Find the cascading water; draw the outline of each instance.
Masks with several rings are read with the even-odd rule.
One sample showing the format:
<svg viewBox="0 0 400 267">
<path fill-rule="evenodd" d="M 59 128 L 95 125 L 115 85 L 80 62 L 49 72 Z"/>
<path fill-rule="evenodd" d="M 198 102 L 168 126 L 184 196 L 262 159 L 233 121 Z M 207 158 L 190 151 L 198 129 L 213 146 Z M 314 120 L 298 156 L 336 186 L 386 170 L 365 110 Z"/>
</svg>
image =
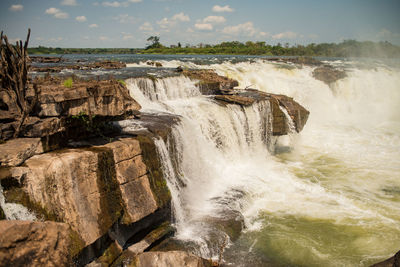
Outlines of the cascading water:
<svg viewBox="0 0 400 267">
<path fill-rule="evenodd" d="M 146 111 L 174 113 L 182 117 L 180 124 L 173 129 L 174 147 L 173 151 L 161 140 L 157 140 L 159 152 L 165 164 L 169 165 L 169 186 L 173 195 L 178 239 L 195 241 L 199 247 L 198 253 L 205 257 L 218 256 L 218 247 L 225 238 L 224 233 L 214 223 L 232 211 L 238 212 L 243 216 L 246 228 L 238 240 L 230 244 L 225 253 L 225 260 L 237 266 L 258 266 L 285 264 L 316 266 L 364 266 L 388 257 L 400 248 L 400 114 L 397 110 L 400 100 L 400 71 L 387 68 L 365 69 L 348 68 L 348 77 L 329 86 L 312 78 L 312 67 L 295 68 L 285 65 L 268 63 L 260 60 L 255 62 L 225 63 L 211 66 L 221 74 L 238 80 L 242 88 L 250 85 L 263 91 L 285 94 L 294 98 L 312 112 L 304 131 L 296 138 L 290 139 L 292 148 L 289 152 L 272 155 L 269 151 L 275 143 L 268 130 L 271 122 L 268 103 L 260 103 L 244 108 L 235 105 L 221 106 L 205 96 L 201 96 L 193 81 L 183 77 L 166 78 L 155 81 L 148 79 L 134 79 L 126 81 L 132 95 Z M 173 162 L 178 162 L 176 171 L 173 167 Z"/>
</svg>

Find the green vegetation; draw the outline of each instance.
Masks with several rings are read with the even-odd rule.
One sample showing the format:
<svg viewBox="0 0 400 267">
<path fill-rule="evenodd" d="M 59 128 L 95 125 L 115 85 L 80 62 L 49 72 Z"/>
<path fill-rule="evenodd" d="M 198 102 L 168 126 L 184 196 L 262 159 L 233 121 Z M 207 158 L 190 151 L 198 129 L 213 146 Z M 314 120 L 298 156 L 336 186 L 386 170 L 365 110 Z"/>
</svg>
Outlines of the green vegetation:
<svg viewBox="0 0 400 267">
<path fill-rule="evenodd" d="M 280 56 L 312 56 L 335 57 L 400 57 L 400 46 L 394 45 L 388 42 L 379 42 L 347 40 L 340 43 L 325 43 L 317 44 L 313 43 L 306 46 L 302 45 L 297 45 L 291 46 L 287 43 L 284 45 L 279 44 L 274 45 L 270 45 L 265 42 L 253 42 L 249 41 L 245 43 L 236 41 L 224 42 L 216 45 L 202 44 L 195 46 L 187 45 L 183 47 L 180 43 L 166 47 L 160 43 L 160 38 L 156 36 L 152 36 L 147 39 L 149 43 L 145 49 L 114 48 L 49 48 L 40 46 L 36 48 L 28 48 L 29 54 L 72 54 L 76 53 L 85 54 L 133 54 L 137 53 L 142 54 L 202 54 L 225 55 L 257 55 Z"/>
<path fill-rule="evenodd" d="M 69 78 L 63 82 L 63 85 L 67 88 L 72 88 L 73 84 L 73 79 L 71 78 Z"/>
<path fill-rule="evenodd" d="M 126 82 L 124 80 L 120 79 L 117 80 L 121 85 L 126 86 Z"/>
</svg>

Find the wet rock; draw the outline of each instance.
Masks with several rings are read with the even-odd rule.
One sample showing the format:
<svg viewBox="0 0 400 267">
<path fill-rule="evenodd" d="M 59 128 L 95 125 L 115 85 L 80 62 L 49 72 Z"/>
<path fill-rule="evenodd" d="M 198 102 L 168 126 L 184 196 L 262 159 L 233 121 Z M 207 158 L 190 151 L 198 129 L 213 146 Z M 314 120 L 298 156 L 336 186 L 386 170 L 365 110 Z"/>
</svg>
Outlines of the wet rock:
<svg viewBox="0 0 400 267">
<path fill-rule="evenodd" d="M 35 155 L 43 153 L 43 149 L 40 138 L 20 138 L 16 139 L 10 140 L 0 145 L 0 167 L 9 167 L 18 166 L 22 164 L 29 158 Z"/>
<path fill-rule="evenodd" d="M 165 222 L 160 226 L 147 235 L 140 241 L 128 247 L 127 250 L 134 255 L 138 255 L 138 254 L 143 252 L 151 246 L 154 245 L 155 242 L 160 240 L 165 237 L 172 234 L 174 232 L 174 228 L 171 226 L 169 222 Z"/>
<path fill-rule="evenodd" d="M 231 89 L 229 90 L 222 90 L 220 91 L 222 95 L 213 96 L 214 99 L 224 104 L 235 104 L 243 106 L 248 106 L 261 101 L 269 101 L 272 110 L 272 133 L 276 136 L 289 134 L 289 130 L 287 124 L 287 119 L 280 107 L 284 107 L 293 121 L 297 132 L 301 131 L 307 121 L 310 112 L 291 98 L 284 95 L 271 94 L 252 89 Z"/>
<path fill-rule="evenodd" d="M 116 242 L 115 241 L 111 243 L 111 244 L 98 259 L 86 265 L 86 267 L 106 267 L 111 265 L 121 254 L 123 250 L 121 246 Z"/>
<path fill-rule="evenodd" d="M 322 81 L 328 85 L 346 77 L 347 77 L 346 72 L 341 70 L 339 70 L 329 66 L 323 66 L 315 69 L 312 74 L 315 79 Z"/>
<path fill-rule="evenodd" d="M 167 252 L 146 252 L 138 255 L 134 259 L 128 266 L 143 267 L 157 266 L 158 267 L 176 266 L 197 267 L 207 267 L 212 266 L 212 262 L 201 258 L 189 253 L 181 251 L 171 251 Z"/>
<path fill-rule="evenodd" d="M 212 70 L 183 70 L 182 74 L 192 79 L 199 80 L 198 86 L 203 95 L 216 95 L 221 94 L 220 90 L 229 89 L 233 88 L 239 85 L 237 81 L 217 74 Z"/>
<path fill-rule="evenodd" d="M 225 210 L 219 214 L 219 216 L 205 218 L 207 219 L 205 220 L 215 227 L 220 230 L 227 234 L 231 240 L 232 241 L 234 241 L 238 239 L 245 225 L 244 222 L 244 218 L 242 214 L 240 212 L 232 210 Z"/>
<path fill-rule="evenodd" d="M 64 61 L 65 60 L 61 57 L 55 57 L 37 56 L 31 56 L 29 57 L 31 62 L 40 63 L 59 63 Z"/>
<path fill-rule="evenodd" d="M 153 61 L 147 61 L 146 64 L 150 66 L 161 67 L 163 66 L 162 63 Z"/>
<path fill-rule="evenodd" d="M 400 251 L 398 251 L 394 256 L 382 262 L 377 263 L 371 266 L 372 267 L 399 267 L 400 265 Z"/>
<path fill-rule="evenodd" d="M 71 237 L 73 235 L 70 230 L 68 225 L 62 223 L 48 222 L 13 221 L 3 220 L 0 223 L 0 265 L 5 266 L 72 266 L 71 253 L 73 249 L 73 241 Z"/>
</svg>

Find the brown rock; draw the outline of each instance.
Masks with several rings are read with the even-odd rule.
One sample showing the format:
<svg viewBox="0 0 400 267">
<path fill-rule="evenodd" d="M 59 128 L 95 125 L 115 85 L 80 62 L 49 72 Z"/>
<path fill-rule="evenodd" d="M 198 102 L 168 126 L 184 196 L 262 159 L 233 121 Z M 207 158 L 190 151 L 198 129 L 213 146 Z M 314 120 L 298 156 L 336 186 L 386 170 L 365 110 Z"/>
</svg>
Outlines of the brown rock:
<svg viewBox="0 0 400 267">
<path fill-rule="evenodd" d="M 192 79 L 199 80 L 198 86 L 203 95 L 214 95 L 221 94 L 220 90 L 229 89 L 233 88 L 239 85 L 237 81 L 217 74 L 212 70 L 183 70 L 182 74 Z"/>
<path fill-rule="evenodd" d="M 68 225 L 62 223 L 48 222 L 14 221 L 0 220 L 0 266 L 72 266 L 71 255 L 71 251 L 73 244 L 71 238 L 72 234 Z"/>
<path fill-rule="evenodd" d="M 0 144 L 0 166 L 5 167 L 9 166 L 9 167 L 21 165 L 25 160 L 35 155 L 43 153 L 43 149 L 40 138 L 20 138 L 16 139 L 10 140 L 5 143 Z"/>
<path fill-rule="evenodd" d="M 128 266 L 143 267 L 169 267 L 174 266 L 197 267 L 211 267 L 212 265 L 211 261 L 203 259 L 192 254 L 186 252 L 180 251 L 170 251 L 166 252 L 146 252 L 138 255 L 134 259 Z"/>
<path fill-rule="evenodd" d="M 382 262 L 377 263 L 371 266 L 372 267 L 400 267 L 400 251 L 398 251 L 394 256 Z"/>
<path fill-rule="evenodd" d="M 82 114 L 82 113 L 93 116 L 121 116 L 133 113 L 141 108 L 139 104 L 130 96 L 126 87 L 117 81 L 112 80 L 102 81 L 75 81 L 71 88 L 64 86 L 62 81 L 52 80 L 40 82 L 39 86 L 41 93 L 39 97 L 39 112 L 36 114 L 40 117 L 70 116 Z"/>
<path fill-rule="evenodd" d="M 225 102 L 231 104 L 236 104 L 244 106 L 248 106 L 253 104 L 256 100 L 252 98 L 244 96 L 236 95 L 217 95 L 213 97 L 215 98 L 214 99 Z"/>
<path fill-rule="evenodd" d="M 24 191 L 28 194 L 32 201 L 36 203 L 45 209 L 47 213 L 55 215 L 58 220 L 68 223 L 80 236 L 86 245 L 89 245 L 105 234 L 115 221 L 120 217 L 122 209 L 119 187 L 116 177 L 113 155 L 111 149 L 101 148 L 94 149 L 70 149 L 63 151 L 47 153 L 33 157 L 26 161 L 25 164 L 29 169 L 25 180 Z"/>
<path fill-rule="evenodd" d="M 324 67 L 319 67 L 314 70 L 313 73 L 313 77 L 318 80 L 322 81 L 328 85 L 335 82 L 340 79 L 347 77 L 345 71 L 335 69 L 335 68 L 328 66 L 322 66 Z"/>
<path fill-rule="evenodd" d="M 30 58 L 31 62 L 42 63 L 58 63 L 63 61 L 63 58 L 61 57 L 54 57 L 36 56 L 30 56 Z"/>
</svg>

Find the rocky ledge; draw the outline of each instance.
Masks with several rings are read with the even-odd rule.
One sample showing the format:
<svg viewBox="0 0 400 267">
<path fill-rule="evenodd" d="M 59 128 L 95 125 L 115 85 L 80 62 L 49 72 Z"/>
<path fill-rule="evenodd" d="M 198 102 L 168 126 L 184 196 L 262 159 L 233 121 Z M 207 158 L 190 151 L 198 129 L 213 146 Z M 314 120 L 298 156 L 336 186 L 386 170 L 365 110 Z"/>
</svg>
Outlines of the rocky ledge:
<svg viewBox="0 0 400 267">
<path fill-rule="evenodd" d="M 125 68 L 126 64 L 122 62 L 116 61 L 100 61 L 96 62 L 86 62 L 74 64 L 42 65 L 37 65 L 31 66 L 30 71 L 37 72 L 51 72 L 49 73 L 60 72 L 65 69 L 76 70 L 86 70 L 103 69 L 108 70 Z M 61 58 L 41 57 L 37 59 L 33 58 L 33 62 L 42 63 L 59 63 L 63 62 Z"/>
</svg>

